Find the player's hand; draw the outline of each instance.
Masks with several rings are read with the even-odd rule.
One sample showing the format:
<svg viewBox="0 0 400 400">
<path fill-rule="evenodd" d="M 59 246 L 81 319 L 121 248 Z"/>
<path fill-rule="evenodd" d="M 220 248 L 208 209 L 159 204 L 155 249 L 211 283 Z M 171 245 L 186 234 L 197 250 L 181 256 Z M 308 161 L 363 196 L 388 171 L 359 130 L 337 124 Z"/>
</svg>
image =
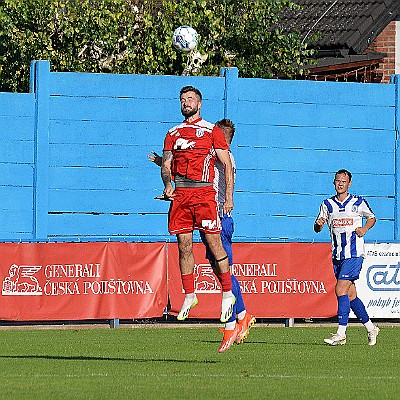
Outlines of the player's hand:
<svg viewBox="0 0 400 400">
<path fill-rule="evenodd" d="M 355 232 L 358 237 L 363 237 L 366 233 L 367 230 L 362 227 L 359 227 L 355 229 Z"/>
<path fill-rule="evenodd" d="M 233 210 L 234 206 L 233 201 L 230 201 L 226 200 L 223 206 L 223 210 L 224 214 L 228 214 Z"/>
<path fill-rule="evenodd" d="M 156 164 L 157 166 L 161 167 L 162 163 L 162 157 L 156 153 L 157 152 L 152 151 L 152 155 L 147 155 L 148 159 L 152 162 Z"/>
<path fill-rule="evenodd" d="M 163 195 L 166 197 L 171 200 L 173 200 L 174 196 L 175 196 L 174 189 L 171 183 L 170 183 L 164 188 Z"/>
<path fill-rule="evenodd" d="M 314 224 L 314 230 L 317 234 L 318 233 L 322 230 L 324 225 L 327 221 L 325 218 L 321 217 L 322 218 L 317 219 Z"/>
<path fill-rule="evenodd" d="M 327 221 L 325 218 L 322 217 L 318 219 L 315 222 L 316 226 L 317 225 L 322 229 L 324 225 Z"/>
</svg>

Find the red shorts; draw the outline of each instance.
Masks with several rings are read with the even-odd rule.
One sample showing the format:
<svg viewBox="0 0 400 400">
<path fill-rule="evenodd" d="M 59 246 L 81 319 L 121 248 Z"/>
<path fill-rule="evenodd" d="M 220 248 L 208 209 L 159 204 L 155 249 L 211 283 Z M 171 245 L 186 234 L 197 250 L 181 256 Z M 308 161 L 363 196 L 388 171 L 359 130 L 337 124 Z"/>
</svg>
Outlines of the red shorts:
<svg viewBox="0 0 400 400">
<path fill-rule="evenodd" d="M 175 235 L 181 233 L 188 233 L 194 230 L 199 230 L 209 234 L 220 233 L 221 229 L 221 222 L 219 217 L 218 206 L 216 199 L 216 190 L 211 186 L 195 188 L 176 188 L 174 199 L 171 203 L 168 216 L 168 229 L 171 235 Z"/>
</svg>

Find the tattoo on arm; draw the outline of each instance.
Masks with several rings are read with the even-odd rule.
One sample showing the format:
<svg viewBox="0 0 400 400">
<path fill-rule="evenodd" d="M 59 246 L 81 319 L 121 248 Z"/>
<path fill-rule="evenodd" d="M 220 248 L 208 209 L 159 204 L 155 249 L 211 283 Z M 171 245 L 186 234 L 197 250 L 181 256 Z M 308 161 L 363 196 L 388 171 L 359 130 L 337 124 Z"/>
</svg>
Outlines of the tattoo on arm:
<svg viewBox="0 0 400 400">
<path fill-rule="evenodd" d="M 171 164 L 173 156 L 172 155 L 172 151 L 163 151 L 161 173 L 162 180 L 165 186 L 169 183 L 171 183 L 172 176 L 171 171 Z"/>
</svg>

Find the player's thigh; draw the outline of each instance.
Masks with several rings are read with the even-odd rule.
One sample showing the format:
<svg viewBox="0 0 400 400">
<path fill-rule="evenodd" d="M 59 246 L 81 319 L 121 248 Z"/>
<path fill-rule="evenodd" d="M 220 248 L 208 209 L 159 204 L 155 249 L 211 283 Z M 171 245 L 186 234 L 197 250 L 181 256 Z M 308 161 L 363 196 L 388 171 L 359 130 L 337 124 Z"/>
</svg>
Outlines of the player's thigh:
<svg viewBox="0 0 400 400">
<path fill-rule="evenodd" d="M 198 193 L 195 204 L 194 208 L 195 228 L 200 230 L 207 234 L 208 233 L 214 234 L 215 233 L 220 233 L 221 229 L 221 222 L 218 213 L 218 207 L 215 195 L 215 190 L 211 187 L 206 187 L 203 191 Z"/>
<path fill-rule="evenodd" d="M 188 233 L 193 231 L 193 219 L 194 221 L 193 210 L 188 203 L 184 198 L 182 202 L 181 199 L 176 199 L 171 202 L 171 204 L 168 215 L 168 229 L 171 234 Z"/>
</svg>

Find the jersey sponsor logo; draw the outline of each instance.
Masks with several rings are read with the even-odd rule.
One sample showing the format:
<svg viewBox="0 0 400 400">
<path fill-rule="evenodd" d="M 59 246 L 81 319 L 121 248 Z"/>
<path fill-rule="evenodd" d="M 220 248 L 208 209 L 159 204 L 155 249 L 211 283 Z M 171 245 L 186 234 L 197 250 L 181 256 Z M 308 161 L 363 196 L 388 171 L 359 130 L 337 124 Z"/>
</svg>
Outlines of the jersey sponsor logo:
<svg viewBox="0 0 400 400">
<path fill-rule="evenodd" d="M 332 226 L 336 228 L 336 227 L 340 227 L 351 226 L 353 225 L 353 218 L 343 218 L 339 219 L 334 219 L 332 222 Z"/>
<path fill-rule="evenodd" d="M 196 131 L 196 137 L 201 138 L 203 135 L 204 137 L 204 130 L 200 128 L 199 127 Z"/>
<path fill-rule="evenodd" d="M 175 150 L 180 150 L 191 149 L 195 147 L 196 142 L 194 141 L 189 141 L 185 139 L 181 138 L 180 138 L 176 140 L 174 147 Z"/>
</svg>

